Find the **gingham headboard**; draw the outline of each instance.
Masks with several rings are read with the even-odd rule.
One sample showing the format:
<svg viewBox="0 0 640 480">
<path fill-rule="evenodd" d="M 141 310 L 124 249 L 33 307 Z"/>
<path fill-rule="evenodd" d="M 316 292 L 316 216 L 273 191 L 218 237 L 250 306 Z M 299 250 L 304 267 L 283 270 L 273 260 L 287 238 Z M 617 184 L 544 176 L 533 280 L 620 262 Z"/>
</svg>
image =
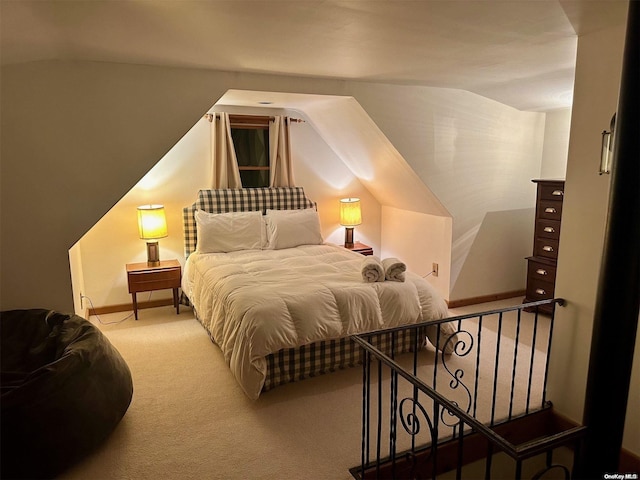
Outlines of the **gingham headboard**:
<svg viewBox="0 0 640 480">
<path fill-rule="evenodd" d="M 183 208 L 183 218 L 185 242 L 185 260 L 195 250 L 197 241 L 196 225 L 194 214 L 196 210 L 203 210 L 210 213 L 224 213 L 238 211 L 260 211 L 264 213 L 266 209 L 283 210 L 314 208 L 316 204 L 307 198 L 302 187 L 265 187 L 259 188 L 200 190 L 194 204 Z"/>
</svg>

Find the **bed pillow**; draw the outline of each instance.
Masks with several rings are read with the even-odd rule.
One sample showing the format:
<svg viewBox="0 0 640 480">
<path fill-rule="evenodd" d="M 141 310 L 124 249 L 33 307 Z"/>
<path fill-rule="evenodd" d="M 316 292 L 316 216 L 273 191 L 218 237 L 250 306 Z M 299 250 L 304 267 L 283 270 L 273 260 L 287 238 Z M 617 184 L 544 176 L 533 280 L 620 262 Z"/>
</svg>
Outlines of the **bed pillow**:
<svg viewBox="0 0 640 480">
<path fill-rule="evenodd" d="M 266 242 L 266 236 L 261 211 L 241 212 L 235 212 L 216 214 L 209 213 L 198 209 L 194 215 L 196 221 L 197 235 L 196 252 L 201 253 L 217 253 L 256 249 L 260 250 Z"/>
<path fill-rule="evenodd" d="M 314 207 L 309 209 L 287 210 L 267 210 L 265 218 L 268 241 L 268 248 L 273 249 L 277 249 L 292 248 L 301 245 L 314 245 L 323 243 L 318 214 Z"/>
</svg>

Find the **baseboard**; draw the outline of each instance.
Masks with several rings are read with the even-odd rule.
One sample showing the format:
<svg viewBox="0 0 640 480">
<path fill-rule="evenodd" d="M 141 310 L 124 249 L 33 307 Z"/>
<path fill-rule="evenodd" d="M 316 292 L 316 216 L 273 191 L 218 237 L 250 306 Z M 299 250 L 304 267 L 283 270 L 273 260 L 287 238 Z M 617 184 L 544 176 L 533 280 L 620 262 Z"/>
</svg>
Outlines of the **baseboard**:
<svg viewBox="0 0 640 480">
<path fill-rule="evenodd" d="M 88 311 L 89 316 L 94 315 L 101 315 L 120 312 L 131 311 L 133 310 L 133 306 L 130 302 L 126 304 L 122 304 L 91 308 Z M 152 308 L 162 306 L 173 305 L 173 299 L 168 298 L 166 299 L 161 299 L 142 302 L 138 302 L 138 309 Z"/>
<path fill-rule="evenodd" d="M 512 298 L 517 297 L 524 297 L 526 292 L 525 290 L 517 290 L 513 291 L 500 293 L 468 298 L 464 299 L 454 300 L 449 300 L 448 303 L 449 308 L 456 308 L 465 306 L 478 304 L 490 302 Z"/>
</svg>

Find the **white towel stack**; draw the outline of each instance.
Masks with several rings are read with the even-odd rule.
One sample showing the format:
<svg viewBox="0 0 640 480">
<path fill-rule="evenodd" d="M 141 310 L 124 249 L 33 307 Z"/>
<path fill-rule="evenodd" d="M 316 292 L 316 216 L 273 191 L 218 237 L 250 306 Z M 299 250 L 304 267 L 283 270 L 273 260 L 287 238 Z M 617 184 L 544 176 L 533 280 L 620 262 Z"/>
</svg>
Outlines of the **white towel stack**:
<svg viewBox="0 0 640 480">
<path fill-rule="evenodd" d="M 382 266 L 384 270 L 385 279 L 390 281 L 405 282 L 405 277 L 406 265 L 395 257 L 391 257 L 382 260 Z"/>
<path fill-rule="evenodd" d="M 381 262 L 379 258 L 375 256 L 366 256 L 362 262 L 362 275 L 364 282 L 371 283 L 385 280 L 385 273 Z"/>
</svg>

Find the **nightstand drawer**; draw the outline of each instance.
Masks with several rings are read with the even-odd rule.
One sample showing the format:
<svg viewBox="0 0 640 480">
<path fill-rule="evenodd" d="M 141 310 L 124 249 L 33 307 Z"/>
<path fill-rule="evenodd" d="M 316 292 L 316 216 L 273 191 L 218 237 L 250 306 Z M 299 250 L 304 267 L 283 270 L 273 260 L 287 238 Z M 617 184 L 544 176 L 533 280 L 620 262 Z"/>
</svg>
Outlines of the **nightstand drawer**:
<svg viewBox="0 0 640 480">
<path fill-rule="evenodd" d="M 144 291 L 158 290 L 179 287 L 181 278 L 181 270 L 177 267 L 176 269 L 160 270 L 145 272 L 128 272 L 129 288 L 129 293 Z"/>
<path fill-rule="evenodd" d="M 372 256 L 373 254 L 373 248 L 367 245 L 360 242 L 355 242 L 353 247 L 347 247 L 343 245 L 343 247 L 348 249 L 349 250 L 359 253 L 362 255 L 367 256 Z"/>
</svg>

